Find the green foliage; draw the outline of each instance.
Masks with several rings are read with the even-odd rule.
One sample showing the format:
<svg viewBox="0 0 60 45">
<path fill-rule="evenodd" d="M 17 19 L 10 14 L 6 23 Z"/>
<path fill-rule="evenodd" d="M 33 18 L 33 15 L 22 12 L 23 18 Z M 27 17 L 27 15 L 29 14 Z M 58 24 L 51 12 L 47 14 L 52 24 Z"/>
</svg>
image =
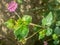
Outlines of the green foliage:
<svg viewBox="0 0 60 45">
<path fill-rule="evenodd" d="M 14 30 L 15 30 L 21 27 L 23 23 L 21 19 L 19 19 L 16 21 L 15 22 Z"/>
<path fill-rule="evenodd" d="M 52 12 L 49 12 L 49 13 L 46 17 L 42 19 L 42 25 L 43 25 L 46 26 L 44 25 L 50 26 L 51 25 L 53 21 L 53 17 Z"/>
<path fill-rule="evenodd" d="M 53 40 L 54 45 L 60 44 L 59 43 L 60 41 L 59 40 L 55 40 L 54 42 Z"/>
<path fill-rule="evenodd" d="M 47 23 L 46 18 L 43 18 L 42 21 L 42 25 L 44 25 L 44 27 Z"/>
<path fill-rule="evenodd" d="M 55 34 L 60 35 L 60 28 L 58 27 L 56 27 L 54 31 Z"/>
<path fill-rule="evenodd" d="M 59 37 L 55 34 L 52 35 L 53 40 L 57 40 L 58 38 Z"/>
<path fill-rule="evenodd" d="M 45 37 L 46 31 L 47 30 L 43 30 L 39 32 L 39 39 L 43 39 Z"/>
<path fill-rule="evenodd" d="M 57 21 L 56 26 L 60 26 L 60 21 Z"/>
<path fill-rule="evenodd" d="M 27 25 L 32 22 L 32 17 L 28 15 L 24 15 L 22 18 L 22 21 Z"/>
<path fill-rule="evenodd" d="M 30 22 L 31 24 L 32 19 L 31 16 L 25 15 L 21 18 L 23 19 L 18 19 L 16 22 L 14 29 L 15 30 L 14 33 L 17 39 L 20 40 L 25 38 L 25 36 L 26 38 L 29 32 L 28 26 Z"/>
<path fill-rule="evenodd" d="M 46 36 L 48 36 L 52 35 L 53 32 L 51 28 L 47 28 L 46 32 Z"/>
<path fill-rule="evenodd" d="M 21 18 L 20 18 L 16 21 L 15 21 L 12 19 L 10 19 L 6 22 L 4 23 L 6 24 L 8 28 L 13 28 L 14 29 L 14 33 L 15 37 L 19 40 L 21 40 L 27 37 L 27 36 L 29 32 L 29 28 L 28 27 L 29 23 L 33 22 L 32 21 L 32 17 L 27 15 L 24 15 L 21 20 Z M 13 24 L 13 22 L 14 22 L 14 23 Z"/>
<path fill-rule="evenodd" d="M 60 3 L 60 0 L 58 0 L 56 1 Z"/>
<path fill-rule="evenodd" d="M 29 32 L 29 30 L 27 26 L 21 25 L 23 26 L 14 31 L 14 34 L 18 40 L 24 39 L 26 36 L 27 38 L 27 36 Z"/>
<path fill-rule="evenodd" d="M 14 20 L 13 19 L 9 19 L 8 21 L 4 23 L 7 27 L 12 29 L 14 26 Z"/>
<path fill-rule="evenodd" d="M 18 3 L 22 3 L 22 0 L 17 0 Z"/>
</svg>

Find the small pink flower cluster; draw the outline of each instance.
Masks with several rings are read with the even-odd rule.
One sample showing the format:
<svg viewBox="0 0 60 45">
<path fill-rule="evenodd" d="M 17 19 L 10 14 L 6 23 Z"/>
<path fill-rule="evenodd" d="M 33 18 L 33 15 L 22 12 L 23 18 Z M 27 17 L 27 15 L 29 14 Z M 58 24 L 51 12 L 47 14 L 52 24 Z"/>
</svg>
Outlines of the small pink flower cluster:
<svg viewBox="0 0 60 45">
<path fill-rule="evenodd" d="M 44 41 L 44 45 L 48 45 L 47 41 Z"/>
<path fill-rule="evenodd" d="M 8 5 L 8 11 L 13 12 L 15 11 L 18 6 L 18 5 L 15 1 L 11 1 Z"/>
</svg>

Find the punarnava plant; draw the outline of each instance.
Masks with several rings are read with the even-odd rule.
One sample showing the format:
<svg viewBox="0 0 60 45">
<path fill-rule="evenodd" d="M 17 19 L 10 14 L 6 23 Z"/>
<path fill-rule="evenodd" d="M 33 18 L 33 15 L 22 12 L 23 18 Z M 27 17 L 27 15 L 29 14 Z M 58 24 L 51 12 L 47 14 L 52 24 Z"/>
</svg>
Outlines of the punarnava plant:
<svg viewBox="0 0 60 45">
<path fill-rule="evenodd" d="M 55 21 L 54 15 L 52 11 L 51 11 L 46 15 L 48 16 L 43 17 L 42 22 L 41 20 L 41 25 L 36 24 L 32 23 L 32 17 L 29 15 L 24 15 L 22 18 L 17 15 L 18 17 L 18 19 L 17 20 L 11 19 L 9 19 L 9 20 L 5 22 L 5 25 L 10 29 L 12 29 L 17 40 L 23 43 L 25 42 L 29 39 L 33 37 L 34 35 L 38 34 L 39 35 L 38 38 L 40 40 L 45 38 L 46 37 L 52 36 L 50 37 L 52 38 L 44 41 L 44 45 L 48 45 L 48 41 L 53 40 L 51 39 L 55 40 L 52 42 L 55 44 L 59 44 L 60 40 L 59 41 L 60 31 L 60 27 L 59 29 L 60 23 L 59 24 L 60 21 L 56 22 L 56 26 L 54 27 L 57 27 L 53 29 L 52 26 Z M 18 5 L 15 1 L 11 1 L 8 5 L 8 11 L 12 13 L 12 12 L 16 12 L 14 11 L 17 9 Z M 35 31 L 33 35 L 32 33 L 32 35 L 28 37 L 29 31 L 29 25 L 34 26 L 34 29 L 37 31 Z M 38 26 L 39 28 L 40 29 L 37 28 Z"/>
</svg>

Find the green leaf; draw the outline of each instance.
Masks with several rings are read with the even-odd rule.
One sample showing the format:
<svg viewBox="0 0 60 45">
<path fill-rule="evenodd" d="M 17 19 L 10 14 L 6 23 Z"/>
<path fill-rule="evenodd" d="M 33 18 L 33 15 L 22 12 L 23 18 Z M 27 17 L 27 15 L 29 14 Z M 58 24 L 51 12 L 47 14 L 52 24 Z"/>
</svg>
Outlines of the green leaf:
<svg viewBox="0 0 60 45">
<path fill-rule="evenodd" d="M 60 21 L 57 21 L 56 26 L 60 26 Z"/>
<path fill-rule="evenodd" d="M 17 0 L 18 3 L 22 3 L 22 0 Z"/>
<path fill-rule="evenodd" d="M 21 19 L 19 19 L 16 21 L 15 22 L 14 30 L 16 30 L 21 27 L 22 27 L 23 23 Z"/>
<path fill-rule="evenodd" d="M 46 32 L 46 36 L 48 36 L 52 35 L 52 31 L 53 32 L 51 28 L 47 28 Z"/>
<path fill-rule="evenodd" d="M 60 41 L 58 40 L 54 40 L 53 44 L 54 42 L 54 45 L 60 44 L 59 43 Z"/>
<path fill-rule="evenodd" d="M 26 36 L 27 38 L 27 36 L 29 32 L 29 30 L 27 26 L 23 26 L 14 31 L 14 34 L 18 40 L 24 39 Z"/>
<path fill-rule="evenodd" d="M 56 27 L 54 31 L 55 34 L 60 35 L 60 28 L 58 27 Z"/>
<path fill-rule="evenodd" d="M 4 23 L 8 28 L 13 29 L 14 25 L 14 20 L 13 19 L 9 19 L 8 21 Z"/>
<path fill-rule="evenodd" d="M 46 31 L 47 30 L 43 30 L 39 32 L 39 39 L 43 39 L 45 37 Z"/>
<path fill-rule="evenodd" d="M 60 3 L 60 0 L 58 0 L 56 1 Z"/>
<path fill-rule="evenodd" d="M 47 22 L 45 17 L 44 19 L 43 17 L 42 21 L 42 25 L 44 25 L 45 26 Z"/>
<path fill-rule="evenodd" d="M 53 40 L 57 40 L 58 38 L 59 37 L 55 34 L 52 35 Z"/>
<path fill-rule="evenodd" d="M 50 26 L 52 24 L 53 16 L 52 17 L 52 12 L 50 12 L 46 17 L 42 19 L 42 25 L 45 26 L 45 25 Z"/>
<path fill-rule="evenodd" d="M 32 22 L 32 17 L 28 15 L 24 15 L 22 18 L 22 20 L 25 24 L 29 25 L 28 24 Z"/>
<path fill-rule="evenodd" d="M 14 33 L 15 37 L 19 40 L 24 39 L 26 36 L 27 38 L 27 36 L 29 32 L 28 26 L 23 23 L 25 22 L 21 20 L 23 19 L 18 19 L 15 24 L 14 29 Z"/>
</svg>

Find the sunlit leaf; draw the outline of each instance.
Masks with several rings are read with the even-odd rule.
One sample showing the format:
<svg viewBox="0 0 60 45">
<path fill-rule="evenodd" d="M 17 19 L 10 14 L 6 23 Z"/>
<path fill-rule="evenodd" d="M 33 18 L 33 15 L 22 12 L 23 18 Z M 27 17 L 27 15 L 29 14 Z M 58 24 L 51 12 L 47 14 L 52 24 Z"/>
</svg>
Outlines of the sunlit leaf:
<svg viewBox="0 0 60 45">
<path fill-rule="evenodd" d="M 52 23 L 53 18 L 52 13 L 51 11 L 46 17 L 42 19 L 42 25 L 43 25 L 46 26 L 44 25 L 50 26 Z"/>
<path fill-rule="evenodd" d="M 4 23 L 8 28 L 12 29 L 14 26 L 14 20 L 13 19 L 9 19 L 8 21 Z"/>
<path fill-rule="evenodd" d="M 46 31 L 47 30 L 43 30 L 39 32 L 39 39 L 43 39 L 45 37 Z"/>
<path fill-rule="evenodd" d="M 45 26 L 47 22 L 45 17 L 44 19 L 43 17 L 42 21 L 42 25 L 44 25 Z"/>
<path fill-rule="evenodd" d="M 28 24 L 27 25 L 32 22 L 32 17 L 28 15 L 24 15 L 22 18 L 22 21 L 26 23 L 24 24 Z"/>
<path fill-rule="evenodd" d="M 55 34 L 52 35 L 53 40 L 57 40 L 58 38 L 59 37 Z"/>
<path fill-rule="evenodd" d="M 26 37 L 27 37 L 27 36 L 29 32 L 29 30 L 27 26 L 23 26 L 14 31 L 14 34 L 18 40 L 23 39 Z"/>
<path fill-rule="evenodd" d="M 17 0 L 18 3 L 22 3 L 22 0 Z"/>
</svg>

